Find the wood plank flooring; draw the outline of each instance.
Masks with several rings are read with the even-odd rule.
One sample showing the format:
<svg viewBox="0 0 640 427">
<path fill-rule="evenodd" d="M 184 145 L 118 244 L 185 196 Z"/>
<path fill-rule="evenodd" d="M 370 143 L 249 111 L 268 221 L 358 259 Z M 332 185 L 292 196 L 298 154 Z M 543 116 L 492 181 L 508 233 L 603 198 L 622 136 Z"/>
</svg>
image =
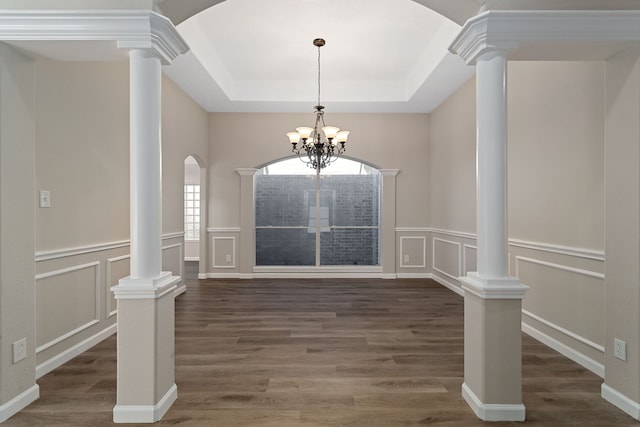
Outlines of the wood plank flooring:
<svg viewBox="0 0 640 427">
<path fill-rule="evenodd" d="M 158 426 L 309 426 L 419 426 L 423 425 L 482 426 L 460 396 L 463 377 L 463 299 L 431 280 L 187 280 L 188 292 L 176 299 L 176 380 L 179 398 Z M 528 411 L 526 426 L 640 426 L 636 421 L 600 398 L 601 379 L 525 335 L 523 339 L 524 402 Z M 115 403 L 116 339 L 112 337 L 38 380 L 42 398 L 3 424 L 6 426 L 110 426 Z M 497 426 L 523 424 L 519 423 L 490 423 Z"/>
</svg>

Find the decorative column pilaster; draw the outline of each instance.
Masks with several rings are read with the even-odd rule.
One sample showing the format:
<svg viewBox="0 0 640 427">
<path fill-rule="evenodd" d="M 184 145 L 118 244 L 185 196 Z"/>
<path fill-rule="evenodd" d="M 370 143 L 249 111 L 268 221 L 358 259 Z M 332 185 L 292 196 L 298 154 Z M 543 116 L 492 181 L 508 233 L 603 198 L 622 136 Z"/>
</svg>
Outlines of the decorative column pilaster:
<svg viewBox="0 0 640 427">
<path fill-rule="evenodd" d="M 396 177 L 400 171 L 397 169 L 381 169 L 382 181 L 381 208 L 382 206 L 381 219 L 381 252 L 382 277 L 392 279 L 396 278 L 397 271 L 396 254 Z"/>
<path fill-rule="evenodd" d="M 236 171 L 240 177 L 240 247 L 239 251 L 240 255 L 239 269 L 240 277 L 248 279 L 253 278 L 253 269 L 255 265 L 255 212 L 254 189 L 254 180 L 257 169 L 253 168 L 238 168 Z"/>
<path fill-rule="evenodd" d="M 507 107 L 506 102 L 507 52 L 514 44 L 504 40 L 494 45 L 488 45 L 484 37 L 490 29 L 481 19 L 467 24 L 452 45 L 451 50 L 461 55 L 467 62 L 476 64 L 477 142 L 476 146 L 477 164 L 477 271 L 460 278 L 465 298 L 465 322 L 464 331 L 465 341 L 463 397 L 479 418 L 488 421 L 525 421 L 525 408 L 522 402 L 521 321 L 522 299 L 527 288 L 518 279 L 509 276 L 508 264 L 507 213 Z"/>
<path fill-rule="evenodd" d="M 131 244 L 130 276 L 120 280 L 118 285 L 112 288 L 118 303 L 117 403 L 113 410 L 113 420 L 117 423 L 151 423 L 160 420 L 177 398 L 177 389 L 174 379 L 175 366 L 174 291 L 180 278 L 162 270 L 162 186 L 161 99 L 162 79 L 161 66 L 188 49 L 167 18 L 151 13 L 147 15 L 149 28 L 146 40 L 126 40 L 118 43 L 119 48 L 128 49 L 130 68 L 130 222 Z"/>
</svg>

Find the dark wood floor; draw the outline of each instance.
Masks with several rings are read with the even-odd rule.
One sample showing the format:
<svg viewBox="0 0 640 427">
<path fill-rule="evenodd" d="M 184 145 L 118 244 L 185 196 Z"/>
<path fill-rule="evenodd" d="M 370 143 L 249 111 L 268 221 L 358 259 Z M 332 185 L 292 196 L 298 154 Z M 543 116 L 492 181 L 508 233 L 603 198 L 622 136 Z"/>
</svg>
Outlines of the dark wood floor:
<svg viewBox="0 0 640 427">
<path fill-rule="evenodd" d="M 201 426 L 304 426 L 412 426 L 425 425 L 482 426 L 460 396 L 463 373 L 463 298 L 429 280 L 407 280 L 253 280 L 249 281 L 187 280 L 188 292 L 176 299 L 176 381 L 180 397 L 158 425 Z M 633 419 L 600 398 L 601 379 L 527 336 L 523 338 L 524 403 L 527 409 L 527 426 L 640 426 Z M 39 380 L 42 398 L 3 424 L 7 426 L 110 426 L 115 403 L 116 339 L 112 337 Z M 497 426 L 523 424 L 517 423 L 490 423 Z"/>
</svg>

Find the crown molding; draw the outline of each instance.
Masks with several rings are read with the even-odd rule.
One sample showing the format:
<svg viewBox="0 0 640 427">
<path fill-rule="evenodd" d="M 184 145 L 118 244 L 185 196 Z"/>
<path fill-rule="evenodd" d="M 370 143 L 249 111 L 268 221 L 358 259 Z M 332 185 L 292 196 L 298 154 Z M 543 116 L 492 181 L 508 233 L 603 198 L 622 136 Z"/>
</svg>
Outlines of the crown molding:
<svg viewBox="0 0 640 427">
<path fill-rule="evenodd" d="M 457 54 L 468 64 L 474 64 L 480 56 L 488 52 L 499 51 L 510 53 L 517 50 L 517 59 L 526 60 L 554 59 L 561 55 L 571 59 L 604 59 L 630 43 L 640 41 L 640 10 L 599 10 L 577 10 L 543 11 L 539 10 L 499 11 L 494 10 L 485 12 L 468 20 L 448 49 L 453 53 Z M 588 49 L 596 45 L 598 49 Z M 567 56 L 567 49 L 572 52 Z"/>
<path fill-rule="evenodd" d="M 143 49 L 151 51 L 160 57 L 165 64 L 169 64 L 178 56 L 189 51 L 188 46 L 169 19 L 150 10 L 0 10 L 0 40 L 9 42 L 14 41 L 61 41 L 114 42 L 119 49 Z"/>
</svg>

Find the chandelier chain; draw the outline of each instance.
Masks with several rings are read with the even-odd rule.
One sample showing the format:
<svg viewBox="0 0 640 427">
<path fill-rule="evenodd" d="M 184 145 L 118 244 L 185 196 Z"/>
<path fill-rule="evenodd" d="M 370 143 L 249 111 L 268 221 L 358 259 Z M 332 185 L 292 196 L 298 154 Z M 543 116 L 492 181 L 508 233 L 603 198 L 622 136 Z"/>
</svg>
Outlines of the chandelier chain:
<svg viewBox="0 0 640 427">
<path fill-rule="evenodd" d="M 320 106 L 320 92 L 321 94 L 320 87 L 321 83 L 320 66 L 320 46 L 318 46 L 318 101 L 317 105 Z"/>
</svg>

